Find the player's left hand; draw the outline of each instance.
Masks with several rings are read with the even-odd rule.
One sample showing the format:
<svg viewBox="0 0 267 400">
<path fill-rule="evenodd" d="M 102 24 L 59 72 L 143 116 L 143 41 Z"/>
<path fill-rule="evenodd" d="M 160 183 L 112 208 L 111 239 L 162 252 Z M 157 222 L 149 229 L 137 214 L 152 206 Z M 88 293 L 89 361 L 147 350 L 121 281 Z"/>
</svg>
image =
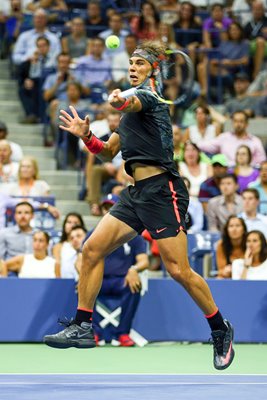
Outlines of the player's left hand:
<svg viewBox="0 0 267 400">
<path fill-rule="evenodd" d="M 138 293 L 141 291 L 142 287 L 141 281 L 140 279 L 137 271 L 131 268 L 130 268 L 127 273 L 126 277 L 125 278 L 125 286 L 129 286 L 131 293 Z"/>
</svg>

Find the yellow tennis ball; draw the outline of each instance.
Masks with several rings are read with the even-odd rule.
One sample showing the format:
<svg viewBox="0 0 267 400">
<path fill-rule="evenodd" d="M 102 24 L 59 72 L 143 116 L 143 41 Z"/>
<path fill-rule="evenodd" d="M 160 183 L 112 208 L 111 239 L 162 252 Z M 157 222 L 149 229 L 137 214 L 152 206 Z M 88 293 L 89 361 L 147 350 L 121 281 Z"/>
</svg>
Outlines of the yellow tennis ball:
<svg viewBox="0 0 267 400">
<path fill-rule="evenodd" d="M 107 37 L 105 41 L 105 44 L 108 49 L 113 49 L 113 50 L 118 48 L 120 45 L 120 41 L 119 37 L 118 37 L 115 35 L 111 35 Z"/>
</svg>

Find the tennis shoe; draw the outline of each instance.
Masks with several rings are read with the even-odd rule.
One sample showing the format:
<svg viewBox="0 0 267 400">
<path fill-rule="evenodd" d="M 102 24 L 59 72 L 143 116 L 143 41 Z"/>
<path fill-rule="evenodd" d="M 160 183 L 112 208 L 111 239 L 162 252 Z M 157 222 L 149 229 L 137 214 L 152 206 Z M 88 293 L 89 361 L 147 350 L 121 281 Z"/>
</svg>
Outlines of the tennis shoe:
<svg viewBox="0 0 267 400">
<path fill-rule="evenodd" d="M 219 330 L 212 331 L 211 336 L 212 334 L 212 340 L 214 351 L 214 367 L 219 370 L 222 370 L 228 368 L 232 362 L 235 354 L 233 347 L 233 341 L 234 331 L 232 326 L 229 321 L 225 320 L 223 321 L 227 327 L 227 331 Z"/>
<path fill-rule="evenodd" d="M 119 336 L 119 341 L 121 346 L 124 347 L 131 347 L 135 346 L 135 342 L 132 340 L 128 334 L 123 334 Z"/>
<path fill-rule="evenodd" d="M 96 346 L 94 334 L 91 321 L 90 323 L 86 322 L 82 322 L 81 325 L 77 325 L 74 320 L 69 321 L 59 321 L 59 323 L 66 326 L 63 330 L 57 333 L 52 335 L 48 335 L 44 336 L 43 341 L 46 344 L 51 347 L 62 349 L 71 347 L 82 348 L 92 348 Z"/>
</svg>

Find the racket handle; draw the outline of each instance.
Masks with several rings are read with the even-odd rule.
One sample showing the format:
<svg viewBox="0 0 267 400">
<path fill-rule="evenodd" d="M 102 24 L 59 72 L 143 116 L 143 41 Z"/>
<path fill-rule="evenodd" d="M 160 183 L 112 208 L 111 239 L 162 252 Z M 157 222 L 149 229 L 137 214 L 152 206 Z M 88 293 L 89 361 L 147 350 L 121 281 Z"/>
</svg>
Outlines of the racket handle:
<svg viewBox="0 0 267 400">
<path fill-rule="evenodd" d="M 120 93 L 120 97 L 124 98 L 128 98 L 136 94 L 137 93 L 137 89 L 135 88 L 130 88 L 130 89 L 123 91 Z"/>
<path fill-rule="evenodd" d="M 136 94 L 137 93 L 137 89 L 135 88 L 130 88 L 130 89 L 120 92 L 119 96 L 126 99 Z M 109 101 L 113 100 L 112 99 L 112 95 L 113 94 L 109 95 L 108 100 Z"/>
</svg>

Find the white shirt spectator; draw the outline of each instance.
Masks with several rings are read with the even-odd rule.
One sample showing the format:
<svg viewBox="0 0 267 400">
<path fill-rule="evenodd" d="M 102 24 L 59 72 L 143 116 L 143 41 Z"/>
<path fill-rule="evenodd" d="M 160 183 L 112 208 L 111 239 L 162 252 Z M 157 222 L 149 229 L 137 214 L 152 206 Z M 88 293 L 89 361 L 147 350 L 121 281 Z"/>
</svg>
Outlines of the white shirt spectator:
<svg viewBox="0 0 267 400">
<path fill-rule="evenodd" d="M 239 217 L 243 218 L 245 222 L 247 227 L 247 231 L 249 232 L 253 230 L 258 230 L 262 232 L 267 239 L 267 216 L 263 215 L 264 214 L 257 213 L 256 217 L 254 218 L 249 218 L 244 211 L 243 213 L 239 214 Z"/>
<path fill-rule="evenodd" d="M 66 242 L 64 242 L 61 249 L 61 256 L 60 260 L 61 272 L 61 278 L 75 279 L 75 281 L 78 281 L 78 276 L 79 278 L 77 271 L 75 267 L 75 263 L 77 259 L 77 251 L 72 247 L 70 243 Z"/>
<path fill-rule="evenodd" d="M 267 280 L 267 261 L 266 259 L 263 263 L 256 267 L 249 267 L 247 270 L 247 280 Z M 233 280 L 237 280 L 241 279 L 241 276 L 244 269 L 244 259 L 237 259 L 233 261 L 232 266 L 232 278 Z"/>
<path fill-rule="evenodd" d="M 4 164 L 2 167 L 2 171 L 0 174 L 0 183 L 5 183 L 16 182 L 18 178 L 18 175 L 19 163 L 15 162 L 11 162 L 7 164 Z"/>
<path fill-rule="evenodd" d="M 128 79 L 129 56 L 129 54 L 125 51 L 123 51 L 118 54 L 114 55 L 113 59 L 112 60 L 112 75 L 113 79 L 115 82 L 119 82 L 120 80 L 124 80 Z"/>
<path fill-rule="evenodd" d="M 23 157 L 23 152 L 21 146 L 19 144 L 12 142 L 8 140 L 8 142 L 10 145 L 12 150 L 11 159 L 12 161 L 16 162 L 20 162 L 20 161 Z"/>
<path fill-rule="evenodd" d="M 48 256 L 42 260 L 35 258 L 33 254 L 28 254 L 24 256 L 24 261 L 20 271 L 18 274 L 19 279 L 20 278 L 42 278 L 46 279 L 51 278 L 56 278 L 55 271 L 55 267 L 56 261 L 52 257 Z"/>
<path fill-rule="evenodd" d="M 41 36 L 45 36 L 49 40 L 50 44 L 50 51 L 55 57 L 59 54 L 61 50 L 61 46 L 60 41 L 57 35 L 53 33 L 48 30 L 46 30 L 41 34 L 34 29 L 31 29 L 20 34 L 18 38 L 14 48 L 12 57 L 15 64 L 18 65 L 27 60 L 31 57 L 36 49 L 36 42 L 37 38 Z"/>
</svg>

